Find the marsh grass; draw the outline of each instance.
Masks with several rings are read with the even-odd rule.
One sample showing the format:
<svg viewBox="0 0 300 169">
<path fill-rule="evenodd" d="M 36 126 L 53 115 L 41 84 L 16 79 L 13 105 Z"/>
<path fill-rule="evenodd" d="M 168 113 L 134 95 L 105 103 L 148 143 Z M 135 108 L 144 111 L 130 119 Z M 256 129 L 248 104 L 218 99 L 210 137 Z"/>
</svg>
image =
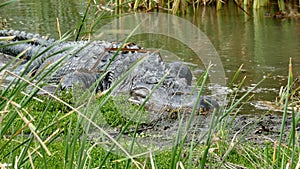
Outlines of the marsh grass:
<svg viewBox="0 0 300 169">
<path fill-rule="evenodd" d="M 299 137 L 297 131 L 297 125 L 299 121 L 299 112 L 292 111 L 292 126 L 286 142 L 283 141 L 286 115 L 287 105 L 294 101 L 289 99 L 290 87 L 292 80 L 292 67 L 290 62 L 288 79 L 289 79 L 284 97 L 284 111 L 279 140 L 266 141 L 264 145 L 258 145 L 254 142 L 244 142 L 246 135 L 250 133 L 254 124 L 247 124 L 235 132 L 229 130 L 235 125 L 234 120 L 245 102 L 252 98 L 251 92 L 256 88 L 252 88 L 240 97 L 239 90 L 243 85 L 245 77 L 238 81 L 242 67 L 237 71 L 229 85 L 234 90 L 226 99 L 230 104 L 226 105 L 218 112 L 213 112 L 208 129 L 201 139 L 195 134 L 190 134 L 191 120 L 196 113 L 196 107 L 193 108 L 191 118 L 184 131 L 178 129 L 177 134 L 173 141 L 172 149 L 160 151 L 153 149 L 146 149 L 136 154 L 133 148 L 136 144 L 138 127 L 142 123 L 141 112 L 143 113 L 145 102 L 140 106 L 127 104 L 128 110 L 132 111 L 133 117 L 141 121 L 122 117 L 112 98 L 111 92 L 127 77 L 129 73 L 141 63 L 143 59 L 138 61 L 105 93 L 95 100 L 95 93 L 91 92 L 81 97 L 79 101 L 74 100 L 72 93 L 49 94 L 45 96 L 36 96 L 37 92 L 41 90 L 46 77 L 58 69 L 61 60 L 50 69 L 45 70 L 33 78 L 29 77 L 25 71 L 19 75 L 5 69 L 15 62 L 22 54 L 22 53 L 0 70 L 3 72 L 2 81 L 7 75 L 12 76 L 16 79 L 1 89 L 0 106 L 0 166 L 5 166 L 17 168 L 115 168 L 300 168 L 299 143 Z M 100 125 L 94 117 L 99 110 L 110 127 L 121 129 L 119 137 L 114 137 Z M 130 126 L 134 129 L 129 146 L 126 147 L 118 140 Z M 103 141 L 91 141 L 87 133 L 92 126 L 106 139 Z M 199 79 L 196 86 L 199 90 L 198 100 L 203 93 L 208 74 L 208 69 Z M 89 27 L 84 27 L 88 13 L 86 11 L 85 16 L 79 25 L 77 37 L 91 31 L 93 24 Z M 34 56 L 33 60 L 38 59 L 44 53 L 54 47 L 50 45 L 47 49 Z M 184 127 L 183 119 L 179 119 L 179 126 Z M 137 1 L 135 5 L 135 9 L 143 1 Z M 96 18 L 93 23 L 99 22 L 100 18 Z M 88 109 L 88 107 L 96 107 L 95 110 Z M 64 52 L 71 49 L 65 49 L 58 52 Z M 63 37 L 59 42 L 68 39 Z M 191 139 L 187 141 L 188 133 Z M 27 90 L 30 85 L 32 90 Z M 172 8 L 169 3 L 167 7 Z M 25 70 L 30 68 L 26 66 Z M 204 139 L 204 142 L 198 141 Z"/>
<path fill-rule="evenodd" d="M 125 14 L 128 12 L 168 12 L 174 14 L 178 14 L 197 13 L 201 7 L 207 7 L 205 6 L 215 7 L 217 11 L 222 10 L 224 6 L 230 3 L 235 4 L 238 9 L 242 10 L 246 14 L 251 17 L 248 12 L 247 8 L 251 7 L 255 9 L 270 6 L 270 4 L 274 4 L 274 2 L 269 0 L 252 0 L 254 1 L 246 0 L 242 1 L 238 1 L 206 0 L 133 0 L 135 1 L 129 0 L 121 0 L 123 1 L 118 0 L 102 1 L 98 4 L 89 0 L 88 0 L 89 8 L 91 4 L 97 6 L 98 10 L 117 15 Z M 294 3 L 290 1 L 284 1 L 280 0 L 276 2 L 279 10 L 274 12 L 290 10 L 286 8 L 288 2 L 291 5 L 295 4 L 295 8 L 300 2 Z M 87 10 L 84 15 L 85 17 L 87 13 Z"/>
<path fill-rule="evenodd" d="M 298 116 L 294 115 L 293 125 L 288 146 L 281 146 L 283 134 L 280 135 L 279 144 L 274 143 L 274 145 L 269 143 L 262 150 L 249 145 L 240 143 L 246 134 L 240 131 L 233 134 L 231 141 L 226 129 L 235 124 L 227 122 L 229 114 L 238 109 L 243 99 L 246 99 L 253 89 L 249 90 L 246 94 L 239 98 L 235 92 L 230 97 L 233 103 L 219 113 L 223 116 L 216 116 L 214 111 L 209 130 L 207 131 L 205 144 L 201 144 L 195 140 L 197 136 L 193 135 L 190 143 L 186 146 L 185 137 L 180 142 L 181 132 L 179 128 L 177 137 L 174 141 L 173 149 L 158 153 L 154 150 L 150 150 L 137 154 L 132 154 L 132 148 L 135 144 L 136 132 L 140 121 L 133 123 L 129 118 L 120 123 L 116 121 L 121 120 L 111 115 L 107 114 L 106 119 L 112 120 L 111 124 L 113 128 L 116 122 L 124 127 L 121 134 L 130 126 L 135 126 L 131 145 L 127 150 L 112 137 L 93 121 L 93 118 L 87 117 L 85 112 L 86 110 L 73 107 L 71 97 L 67 94 L 60 98 L 52 94 L 48 93 L 49 97 L 43 97 L 39 98 L 42 102 L 33 99 L 38 90 L 34 90 L 25 97 L 21 92 L 27 92 L 27 86 L 33 86 L 41 91 L 42 89 L 32 82 L 24 73 L 19 76 L 6 70 L 4 74 L 9 74 L 17 79 L 14 83 L 10 83 L 8 87 L 1 90 L 1 131 L 0 135 L 2 139 L 0 144 L 1 158 L 1 164 L 5 163 L 13 166 L 31 168 L 43 166 L 47 168 L 54 168 L 64 166 L 64 168 L 87 168 L 108 166 L 116 168 L 130 168 L 134 166 L 138 168 L 144 168 L 147 166 L 153 168 L 175 168 L 180 166 L 184 166 L 204 168 L 208 166 L 215 167 L 262 166 L 260 167 L 278 166 L 282 167 L 286 165 L 296 166 L 299 152 L 299 148 L 296 130 L 296 125 L 299 121 Z M 96 143 L 90 142 L 88 137 L 85 132 L 89 126 L 82 125 L 84 120 L 100 129 L 99 131 L 108 137 L 107 141 L 110 145 L 110 149 L 104 149 L 101 142 Z M 100 109 L 106 106 L 111 109 L 113 114 L 116 110 L 111 103 L 109 91 L 107 95 L 103 95 L 97 103 Z M 200 89 L 198 99 L 202 93 L 203 88 L 208 75 L 207 71 L 198 81 Z M 231 82 L 232 86 L 237 86 L 237 90 L 242 86 L 244 78 L 238 84 L 236 80 L 239 75 L 240 68 Z M 123 155 L 112 154 L 112 149 L 120 149 L 123 153 Z M 112 90 L 128 75 L 126 74 L 110 89 Z M 91 99 L 95 95 L 89 95 L 86 101 L 87 105 L 91 103 Z M 135 114 L 143 107 L 143 103 L 141 107 L 135 107 Z M 56 69 L 49 69 L 49 74 Z M 283 116 L 282 134 L 284 125 L 284 118 Z M 195 114 L 195 107 L 191 113 Z M 38 80 L 42 81 L 45 76 Z M 191 128 L 189 123 L 187 129 Z M 135 65 L 130 69 L 135 69 Z M 265 159 L 263 162 L 259 159 Z M 185 135 L 189 131 L 185 131 Z"/>
<path fill-rule="evenodd" d="M 118 143 L 118 138 L 113 138 L 95 122 L 92 116 L 87 116 L 88 110 L 78 103 L 77 108 L 73 107 L 74 101 L 69 93 L 61 94 L 60 98 L 50 93 L 46 96 L 39 96 L 40 101 L 33 99 L 38 90 L 32 90 L 26 97 L 21 93 L 28 92 L 27 87 L 31 86 L 43 90 L 35 84 L 24 74 L 20 76 L 6 70 L 4 74 L 9 74 L 17 79 L 6 88 L 1 89 L 1 125 L 0 158 L 1 164 L 29 168 L 39 167 L 54 168 L 58 167 L 69 168 L 91 168 L 96 167 L 129 168 L 133 167 L 140 168 L 174 168 L 178 167 L 191 168 L 197 167 L 202 168 L 210 167 L 214 168 L 225 167 L 246 167 L 253 168 L 258 166 L 262 168 L 280 168 L 288 166 L 295 168 L 300 165 L 299 154 L 299 142 L 296 128 L 299 121 L 299 116 L 297 112 L 292 113 L 293 122 L 287 143 L 283 142 L 285 122 L 286 115 L 283 116 L 281 133 L 278 141 L 268 142 L 263 146 L 243 142 L 244 138 L 251 128 L 231 133 L 229 129 L 234 125 L 233 119 L 243 104 L 242 101 L 250 99 L 253 88 L 240 97 L 237 94 L 244 82 L 244 78 L 238 82 L 240 67 L 230 84 L 235 90 L 228 98 L 232 103 L 222 108 L 218 115 L 214 112 L 203 144 L 197 141 L 197 135 L 192 135 L 191 140 L 186 144 L 186 135 L 188 131 L 179 130 L 172 149 L 158 152 L 152 149 L 136 154 L 132 151 L 137 136 L 137 130 L 140 122 L 121 118 L 109 93 L 102 95 L 96 102 L 98 108 L 102 110 L 111 127 L 122 126 L 121 135 L 129 126 L 135 128 L 129 148 Z M 90 141 L 86 132 L 91 124 L 107 137 L 106 142 L 96 142 Z M 208 71 L 198 80 L 199 96 L 200 98 L 208 75 Z M 80 103 L 91 104 L 95 95 L 91 94 L 86 97 L 86 101 Z M 140 106 L 133 106 L 135 116 L 143 109 L 144 103 Z M 287 86 L 290 86 L 292 79 L 292 68 L 290 64 L 289 73 L 289 81 Z M 112 91 L 129 74 L 125 74 L 111 89 Z M 117 155 L 112 152 L 118 148 L 122 153 Z M 139 60 L 131 69 L 135 68 L 143 60 Z M 290 97 L 285 95 L 286 107 Z M 109 144 L 108 149 L 104 148 L 102 144 Z M 253 124 L 246 124 L 245 129 Z M 183 133 L 185 139 L 180 139 Z M 196 113 L 194 107 L 192 114 Z M 237 112 L 231 117 L 232 112 Z M 56 70 L 51 68 L 50 72 Z"/>
<path fill-rule="evenodd" d="M 0 8 L 10 4 L 13 2 L 16 2 L 18 0 L 11 0 L 7 1 L 0 3 Z"/>
</svg>

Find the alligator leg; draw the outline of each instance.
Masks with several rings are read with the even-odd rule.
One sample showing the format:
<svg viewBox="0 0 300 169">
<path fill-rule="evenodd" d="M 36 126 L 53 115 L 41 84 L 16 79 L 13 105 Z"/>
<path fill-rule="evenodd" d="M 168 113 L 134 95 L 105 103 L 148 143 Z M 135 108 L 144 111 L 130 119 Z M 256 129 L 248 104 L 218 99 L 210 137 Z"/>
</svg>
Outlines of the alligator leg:
<svg viewBox="0 0 300 169">
<path fill-rule="evenodd" d="M 96 92 L 101 91 L 103 91 L 109 88 L 113 82 L 113 74 L 112 72 L 108 72 L 96 85 L 95 83 L 100 78 L 102 74 L 100 73 L 84 71 L 79 71 L 81 70 L 70 73 L 66 75 L 61 79 L 60 86 L 62 90 L 67 90 L 77 85 L 83 90 L 90 89 L 95 84 Z"/>
</svg>

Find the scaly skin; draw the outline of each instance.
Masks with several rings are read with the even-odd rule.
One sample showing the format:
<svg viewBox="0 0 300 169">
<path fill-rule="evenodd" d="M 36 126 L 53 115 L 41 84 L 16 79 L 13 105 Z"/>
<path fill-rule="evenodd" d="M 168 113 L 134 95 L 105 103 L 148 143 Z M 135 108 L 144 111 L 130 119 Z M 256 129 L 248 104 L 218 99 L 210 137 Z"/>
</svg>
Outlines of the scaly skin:
<svg viewBox="0 0 300 169">
<path fill-rule="evenodd" d="M 25 60 L 25 64 L 19 67 L 24 67 L 28 64 L 30 64 L 26 72 L 40 77 L 45 73 L 52 68 L 53 64 L 60 63 L 58 68 L 52 75 L 46 75 L 50 83 L 61 83 L 62 88 L 70 88 L 76 83 L 80 83 L 83 89 L 89 88 L 102 74 L 103 72 L 108 71 L 107 75 L 100 81 L 97 87 L 101 91 L 107 89 L 125 73 L 135 63 L 141 59 L 145 59 L 121 82 L 113 94 L 123 93 L 131 95 L 130 100 L 137 103 L 141 104 L 159 82 L 161 84 L 153 93 L 146 105 L 151 109 L 156 111 L 166 107 L 175 109 L 184 107 L 191 110 L 196 103 L 197 108 L 206 110 L 219 109 L 218 103 L 209 97 L 202 97 L 199 103 L 196 102 L 197 91 L 193 92 L 193 86 L 191 86 L 192 74 L 188 67 L 181 62 L 165 63 L 157 52 L 152 52 L 141 49 L 139 46 L 132 44 L 126 46 L 117 54 L 116 49 L 120 47 L 121 43 L 114 43 L 103 41 L 96 41 L 90 42 L 86 41 L 70 42 L 63 42 L 43 37 L 37 34 L 33 34 L 17 31 L 10 31 L 4 30 L 0 32 L 0 36 L 15 36 L 11 41 L 0 41 L 0 52 L 15 56 L 27 49 L 23 57 Z M 27 40 L 35 38 L 33 42 L 24 43 L 11 46 L 6 46 L 18 41 Z M 168 74 L 162 82 L 159 81 L 167 74 Z"/>
</svg>

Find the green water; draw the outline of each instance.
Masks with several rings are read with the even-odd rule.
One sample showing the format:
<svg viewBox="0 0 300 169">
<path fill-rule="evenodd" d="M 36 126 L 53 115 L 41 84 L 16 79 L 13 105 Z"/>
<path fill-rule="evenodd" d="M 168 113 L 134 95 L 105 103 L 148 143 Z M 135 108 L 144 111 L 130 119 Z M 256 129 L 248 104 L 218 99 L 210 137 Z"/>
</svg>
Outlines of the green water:
<svg viewBox="0 0 300 169">
<path fill-rule="evenodd" d="M 195 14 L 188 14 L 181 17 L 191 22 L 207 35 L 210 40 L 219 54 L 221 60 L 225 70 L 227 82 L 232 78 L 235 71 L 243 64 L 243 72 L 242 76 L 247 76 L 245 84 L 245 88 L 251 87 L 264 77 L 269 76 L 259 87 L 256 91 L 255 100 L 274 100 L 280 86 L 286 84 L 286 77 L 288 73 L 288 66 L 289 58 L 292 57 L 294 77 L 300 76 L 300 20 L 295 18 L 289 18 L 280 20 L 265 16 L 266 12 L 275 12 L 277 7 L 273 7 L 269 10 L 262 8 L 257 10 L 247 9 L 251 16 L 251 18 L 231 4 L 224 7 L 218 14 L 213 7 L 202 8 Z M 56 19 L 58 18 L 62 33 L 78 28 L 78 24 L 83 17 L 87 2 L 83 0 L 74 1 L 70 0 L 59 1 L 55 0 L 23 0 L 1 8 L 0 13 L 1 19 L 6 18 L 7 22 L 9 28 L 49 35 L 56 38 L 58 37 Z M 195 75 L 198 76 L 203 68 L 201 61 L 185 46 L 169 37 L 150 35 L 138 35 L 130 40 L 149 48 L 159 48 L 163 46 L 164 50 L 174 53 L 175 57 L 165 57 L 166 60 L 181 60 L 187 62 L 193 70 Z M 98 27 L 105 23 L 100 21 Z M 94 12 L 88 15 L 95 16 Z M 88 20 L 88 25 L 93 21 Z M 93 4 L 91 8 L 96 8 Z"/>
</svg>

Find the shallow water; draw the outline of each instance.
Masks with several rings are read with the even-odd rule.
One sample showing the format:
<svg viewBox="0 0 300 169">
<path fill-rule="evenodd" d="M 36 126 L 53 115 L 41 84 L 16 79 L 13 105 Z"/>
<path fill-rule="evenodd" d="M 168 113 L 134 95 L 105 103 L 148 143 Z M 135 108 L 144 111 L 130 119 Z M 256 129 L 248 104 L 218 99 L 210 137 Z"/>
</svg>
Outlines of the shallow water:
<svg viewBox="0 0 300 169">
<path fill-rule="evenodd" d="M 262 79 L 268 76 L 255 92 L 254 100 L 266 100 L 273 101 L 275 98 L 281 85 L 285 85 L 287 80 L 289 58 L 291 57 L 293 62 L 293 72 L 295 77 L 300 75 L 300 28 L 300 20 L 295 18 L 277 19 L 265 16 L 266 12 L 272 12 L 276 11 L 276 7 L 268 8 L 263 8 L 256 10 L 247 10 L 253 17 L 249 17 L 234 6 L 230 5 L 217 13 L 214 8 L 208 7 L 202 8 L 195 14 L 188 14 L 182 17 L 197 26 L 201 31 L 205 33 L 210 40 L 220 56 L 226 75 L 227 84 L 231 80 L 236 70 L 243 64 L 243 71 L 242 76 L 247 76 L 245 83 L 245 90 L 252 87 Z M 77 28 L 85 10 L 87 2 L 83 0 L 75 1 L 70 0 L 60 1 L 49 0 L 45 1 L 31 0 L 23 0 L 25 1 L 16 2 L 4 7 L 0 11 L 0 17 L 7 20 L 8 28 L 17 29 L 29 32 L 34 32 L 58 38 L 56 19 L 58 18 L 61 30 L 63 33 Z M 199 58 L 190 50 L 179 42 L 171 38 L 159 35 L 152 35 L 143 34 L 133 37 L 131 40 L 147 48 L 161 48 L 167 52 L 162 54 L 165 59 L 173 61 L 180 60 L 187 62 L 190 66 L 196 76 L 199 77 L 204 68 L 203 64 Z M 255 108 L 248 107 L 243 111 L 248 112 L 256 112 Z M 212 90 L 217 90 L 217 88 L 212 88 Z M 174 56 L 170 56 L 172 52 Z"/>
</svg>

